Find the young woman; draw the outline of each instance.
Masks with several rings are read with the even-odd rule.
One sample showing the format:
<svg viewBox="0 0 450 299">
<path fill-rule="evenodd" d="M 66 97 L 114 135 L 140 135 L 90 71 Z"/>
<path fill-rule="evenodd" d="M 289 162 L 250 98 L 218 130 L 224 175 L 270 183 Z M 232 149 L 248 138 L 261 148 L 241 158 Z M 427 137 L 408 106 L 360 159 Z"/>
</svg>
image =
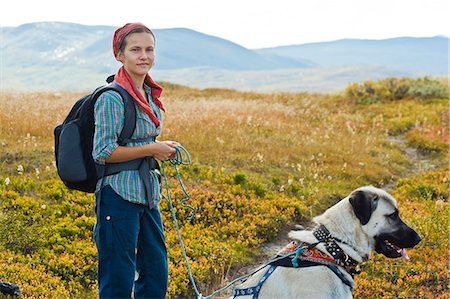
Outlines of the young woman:
<svg viewBox="0 0 450 299">
<path fill-rule="evenodd" d="M 94 237 L 98 252 L 98 285 L 100 298 L 131 298 L 133 292 L 135 298 L 165 298 L 168 279 L 168 266 L 162 220 L 158 206 L 161 196 L 157 170 L 152 168 L 145 176 L 137 170 L 126 170 L 100 179 L 97 186 L 97 220 L 94 232 Z M 95 126 L 93 157 L 98 164 L 121 163 L 141 158 L 152 157 L 162 161 L 174 158 L 177 142 L 155 140 L 161 131 L 163 106 L 159 99 L 163 89 L 152 80 L 148 73 L 154 63 L 155 55 L 155 38 L 151 30 L 141 23 L 129 23 L 115 31 L 113 42 L 113 50 L 116 58 L 122 65 L 115 76 L 114 81 L 128 92 L 133 98 L 136 108 L 136 128 L 131 138 L 138 141 L 119 146 L 118 137 L 123 127 L 124 117 L 124 105 L 119 93 L 112 91 L 105 92 L 98 99 L 94 108 Z"/>
</svg>

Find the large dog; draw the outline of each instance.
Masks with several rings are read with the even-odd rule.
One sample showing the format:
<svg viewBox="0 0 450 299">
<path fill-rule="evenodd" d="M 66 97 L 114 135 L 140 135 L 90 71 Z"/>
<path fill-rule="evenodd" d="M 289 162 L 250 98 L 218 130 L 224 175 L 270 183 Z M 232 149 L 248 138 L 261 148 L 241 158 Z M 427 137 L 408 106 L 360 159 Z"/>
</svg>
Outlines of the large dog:
<svg viewBox="0 0 450 299">
<path fill-rule="evenodd" d="M 356 190 L 320 215 L 313 219 L 317 226 L 312 230 L 305 230 L 291 231 L 288 236 L 294 241 L 277 254 L 278 258 L 272 259 L 273 263 L 264 266 L 234 290 L 234 298 L 238 299 L 257 298 L 261 299 L 316 298 L 352 298 L 352 289 L 356 286 L 353 278 L 355 274 L 359 273 L 359 263 L 369 260 L 372 250 L 391 258 L 404 257 L 409 259 L 404 248 L 411 248 L 420 242 L 421 238 L 417 233 L 400 219 L 398 207 L 395 199 L 385 191 L 371 186 L 366 186 Z"/>
</svg>

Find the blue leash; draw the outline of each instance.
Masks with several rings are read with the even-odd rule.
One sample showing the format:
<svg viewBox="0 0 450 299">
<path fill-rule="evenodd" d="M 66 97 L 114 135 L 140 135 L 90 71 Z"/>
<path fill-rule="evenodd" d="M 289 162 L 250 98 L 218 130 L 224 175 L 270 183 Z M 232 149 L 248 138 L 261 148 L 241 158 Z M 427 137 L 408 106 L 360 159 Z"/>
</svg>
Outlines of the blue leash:
<svg viewBox="0 0 450 299">
<path fill-rule="evenodd" d="M 164 181 L 166 192 L 166 198 L 168 202 L 173 220 L 175 225 L 176 230 L 180 245 L 181 245 L 182 253 L 187 267 L 189 278 L 196 294 L 197 294 L 198 298 L 202 298 L 202 297 L 198 290 L 194 280 L 182 238 L 173 205 L 169 190 L 169 186 L 165 169 L 165 163 L 164 160 L 161 164 L 161 168 L 162 176 Z M 185 202 L 190 199 L 190 197 L 185 188 L 183 182 L 182 184 L 180 173 L 179 175 L 178 165 L 190 165 L 191 163 L 189 154 L 185 148 L 181 146 L 179 146 L 174 149 L 176 149 L 176 155 L 175 159 L 169 160 L 171 164 L 175 167 L 177 179 L 186 197 L 183 199 L 181 201 L 182 206 L 186 207 L 192 211 L 192 215 L 188 217 L 188 220 L 193 221 L 195 214 L 196 210 Z M 183 161 L 183 152 L 186 156 L 188 161 Z"/>
</svg>

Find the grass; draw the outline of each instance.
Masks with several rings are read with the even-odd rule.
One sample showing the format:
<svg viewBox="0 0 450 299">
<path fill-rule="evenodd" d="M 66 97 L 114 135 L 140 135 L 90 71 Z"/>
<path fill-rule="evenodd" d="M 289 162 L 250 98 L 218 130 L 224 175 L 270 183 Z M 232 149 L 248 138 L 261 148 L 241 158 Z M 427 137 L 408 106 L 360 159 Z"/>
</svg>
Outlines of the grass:
<svg viewBox="0 0 450 299">
<path fill-rule="evenodd" d="M 410 251 L 412 262 L 405 263 L 374 254 L 373 261 L 365 265 L 363 273 L 357 278 L 356 298 L 407 297 L 444 298 L 448 291 L 448 265 L 446 261 L 448 240 L 448 99 L 415 100 L 411 99 L 361 104 L 343 95 L 273 93 L 269 94 L 243 93 L 231 90 L 215 89 L 198 90 L 165 83 L 164 101 L 166 108 L 163 138 L 180 141 L 189 151 L 194 165 L 180 168 L 186 187 L 192 198 L 189 203 L 198 209 L 194 223 L 185 220 L 190 212 L 179 205 L 182 195 L 173 178 L 174 169 L 168 168 L 177 215 L 195 278 L 202 293 L 208 294 L 232 279 L 238 270 L 258 262 L 261 245 L 274 239 L 281 231 L 297 222 L 306 221 L 361 185 L 396 186 L 392 191 L 399 201 L 404 219 L 424 237 L 418 248 Z M 0 233 L 3 237 L 0 241 L 0 280 L 20 284 L 23 298 L 96 298 L 96 252 L 92 237 L 92 228 L 95 222 L 93 195 L 67 190 L 56 176 L 53 154 L 53 128 L 61 121 L 81 94 L 61 93 L 9 93 L 2 95 L 0 113 Z M 166 201 L 161 203 L 169 252 L 169 298 L 194 298 Z M 396 144 L 389 141 L 392 136 L 403 139 L 407 146 L 418 149 L 432 159 L 432 167 L 424 173 L 417 173 L 412 157 L 404 154 Z"/>
</svg>

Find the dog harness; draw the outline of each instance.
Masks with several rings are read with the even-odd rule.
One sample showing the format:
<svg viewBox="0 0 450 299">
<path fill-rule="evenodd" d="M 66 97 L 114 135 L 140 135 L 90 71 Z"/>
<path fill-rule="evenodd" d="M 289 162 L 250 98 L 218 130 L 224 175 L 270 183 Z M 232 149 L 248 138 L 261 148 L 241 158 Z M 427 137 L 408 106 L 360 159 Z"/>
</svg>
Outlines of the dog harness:
<svg viewBox="0 0 450 299">
<path fill-rule="evenodd" d="M 311 244 L 303 242 L 297 240 L 290 243 L 277 253 L 277 256 L 286 256 L 283 258 L 277 260 L 269 264 L 273 265 L 285 267 L 290 267 L 297 268 L 301 267 L 322 266 L 326 266 L 331 270 L 340 278 L 343 283 L 347 285 L 352 289 L 353 287 L 351 283 L 338 268 L 338 264 L 334 258 L 326 254 L 318 249 L 314 247 L 321 242 Z M 290 253 L 295 254 L 292 259 Z"/>
<path fill-rule="evenodd" d="M 268 263 L 268 268 L 256 286 L 245 288 L 238 288 L 234 290 L 234 297 L 252 295 L 252 299 L 257 299 L 260 291 L 264 283 L 276 269 L 276 267 L 291 267 L 295 268 L 317 266 L 326 266 L 341 279 L 341 281 L 352 289 L 354 288 L 351 283 L 337 267 L 342 265 L 336 259 L 316 248 L 315 248 L 321 241 L 311 244 L 297 240 L 291 242 L 278 252 L 273 262 Z"/>
</svg>

